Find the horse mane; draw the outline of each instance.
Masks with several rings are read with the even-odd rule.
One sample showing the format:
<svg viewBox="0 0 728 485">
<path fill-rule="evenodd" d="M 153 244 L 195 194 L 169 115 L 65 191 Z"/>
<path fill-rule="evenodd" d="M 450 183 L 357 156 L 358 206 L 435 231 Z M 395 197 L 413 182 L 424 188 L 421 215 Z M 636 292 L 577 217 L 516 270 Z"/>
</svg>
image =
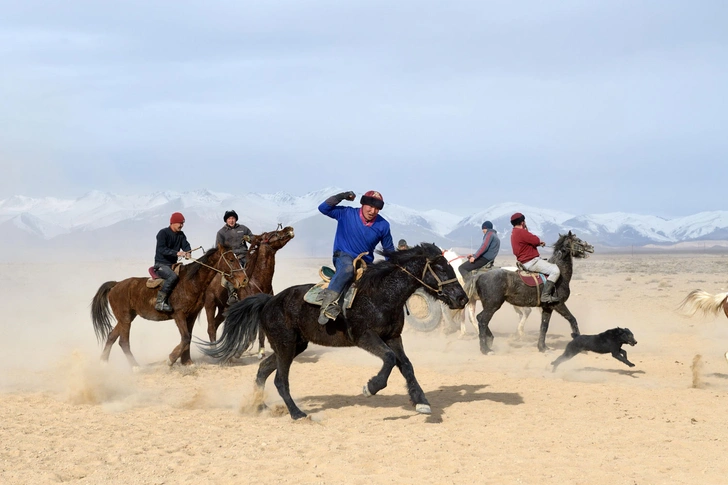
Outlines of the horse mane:
<svg viewBox="0 0 728 485">
<path fill-rule="evenodd" d="M 553 246 L 553 253 L 551 257 L 547 260 L 553 263 L 559 260 L 563 260 L 564 254 L 570 254 L 570 250 L 567 246 L 567 242 L 570 238 L 570 234 L 559 234 L 559 238 Z"/>
<path fill-rule="evenodd" d="M 424 257 L 431 260 L 442 255 L 442 251 L 435 244 L 427 243 L 422 243 L 407 250 L 383 251 L 376 251 L 389 259 L 381 260 L 367 266 L 367 270 L 363 272 L 362 276 L 356 283 L 357 287 L 361 290 L 372 287 L 378 287 L 386 276 L 399 267 L 404 267 L 413 260 L 420 259 Z"/>
<path fill-rule="evenodd" d="M 187 280 L 192 279 L 199 271 L 202 266 L 201 264 L 194 264 L 190 265 L 186 265 L 182 268 L 186 268 L 187 266 L 191 266 L 188 271 L 185 271 L 181 278 Z M 213 254 L 217 253 L 219 249 L 217 245 L 205 252 L 203 256 L 197 259 L 198 262 L 204 263 L 210 265 L 209 261 Z"/>
</svg>

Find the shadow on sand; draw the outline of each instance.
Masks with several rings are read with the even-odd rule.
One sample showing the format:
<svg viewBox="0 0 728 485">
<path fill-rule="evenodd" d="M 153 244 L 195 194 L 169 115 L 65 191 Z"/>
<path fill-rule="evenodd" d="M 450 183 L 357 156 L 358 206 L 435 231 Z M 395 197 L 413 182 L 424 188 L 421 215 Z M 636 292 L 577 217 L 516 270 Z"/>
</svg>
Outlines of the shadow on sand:
<svg viewBox="0 0 728 485">
<path fill-rule="evenodd" d="M 433 391 L 425 391 L 432 408 L 432 414 L 426 416 L 426 423 L 442 423 L 446 409 L 456 403 L 484 401 L 489 401 L 509 405 L 518 405 L 524 402 L 522 396 L 517 393 L 504 393 L 480 392 L 488 385 L 460 385 L 456 386 L 443 386 Z M 311 414 L 331 409 L 337 409 L 355 406 L 365 406 L 373 408 L 388 408 L 406 411 L 407 415 L 400 415 L 383 418 L 387 420 L 417 419 L 420 414 L 416 413 L 410 403 L 407 395 L 403 394 L 367 397 L 363 395 L 330 395 L 308 396 L 305 399 L 308 405 L 307 413 Z"/>
</svg>

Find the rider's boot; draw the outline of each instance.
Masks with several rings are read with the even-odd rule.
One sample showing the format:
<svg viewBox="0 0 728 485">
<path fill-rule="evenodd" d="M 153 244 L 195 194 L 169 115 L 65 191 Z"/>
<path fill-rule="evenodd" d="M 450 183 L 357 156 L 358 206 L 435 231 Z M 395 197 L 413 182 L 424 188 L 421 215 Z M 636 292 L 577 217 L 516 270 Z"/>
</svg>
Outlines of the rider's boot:
<svg viewBox="0 0 728 485">
<path fill-rule="evenodd" d="M 172 312 L 173 309 L 167 300 L 168 296 L 165 292 L 159 291 L 157 295 L 155 306 L 155 310 L 162 312 Z"/>
<path fill-rule="evenodd" d="M 555 295 L 555 284 L 551 281 L 547 280 L 544 284 L 543 289 L 543 293 L 541 296 L 541 303 L 557 303 L 561 300 Z"/>
<path fill-rule="evenodd" d="M 227 279 L 223 278 L 223 285 L 226 289 L 228 293 L 227 305 L 231 305 L 235 303 L 239 300 L 236 289 Z"/>
<path fill-rule="evenodd" d="M 320 314 L 317 322 L 321 325 L 326 325 L 329 319 L 335 320 L 338 316 L 341 310 L 338 304 L 334 302 L 339 298 L 339 293 L 327 288 L 321 291 L 321 301 L 322 301 Z"/>
</svg>

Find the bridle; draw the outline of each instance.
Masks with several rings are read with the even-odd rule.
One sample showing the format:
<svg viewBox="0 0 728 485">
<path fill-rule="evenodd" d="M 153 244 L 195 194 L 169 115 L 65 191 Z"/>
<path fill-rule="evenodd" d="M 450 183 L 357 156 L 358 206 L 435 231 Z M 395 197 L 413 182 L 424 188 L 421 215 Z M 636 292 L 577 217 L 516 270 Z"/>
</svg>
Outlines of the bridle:
<svg viewBox="0 0 728 485">
<path fill-rule="evenodd" d="M 465 259 L 468 257 L 464 255 L 457 255 L 451 259 L 447 260 L 446 258 L 447 263 L 450 264 L 454 261 L 458 259 Z M 444 258 L 445 256 L 445 252 L 446 254 L 447 250 L 445 250 L 441 252 Z"/>
<path fill-rule="evenodd" d="M 432 261 L 428 259 L 423 270 L 421 278 L 419 278 L 413 274 L 405 268 L 401 266 L 397 265 L 397 267 L 415 279 L 425 287 L 435 292 L 439 295 L 443 295 L 442 287 L 448 284 L 454 283 L 458 282 L 457 278 L 453 278 L 443 281 L 440 279 L 431 266 Z M 428 271 L 430 272 L 437 282 L 437 288 L 432 287 L 423 281 Z"/>
<path fill-rule="evenodd" d="M 243 286 L 247 283 L 247 275 L 239 260 L 232 250 L 229 250 L 222 253 L 217 263 L 219 266 L 220 260 L 224 259 L 230 271 L 229 273 L 225 272 L 194 258 L 190 258 L 191 260 L 216 272 L 220 274 L 230 282 L 235 288 L 239 288 Z M 245 283 L 238 283 L 234 277 L 234 273 L 241 271 L 246 274 Z M 239 268 L 233 268 L 233 266 L 225 256 L 228 253 L 233 253 L 234 259 L 237 261 Z"/>
</svg>

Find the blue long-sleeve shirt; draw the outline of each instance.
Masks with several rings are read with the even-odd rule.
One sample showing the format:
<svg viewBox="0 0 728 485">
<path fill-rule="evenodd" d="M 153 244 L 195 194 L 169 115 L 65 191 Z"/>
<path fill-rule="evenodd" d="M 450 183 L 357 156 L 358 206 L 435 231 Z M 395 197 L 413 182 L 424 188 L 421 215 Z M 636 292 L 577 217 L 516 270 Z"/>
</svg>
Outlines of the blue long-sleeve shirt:
<svg viewBox="0 0 728 485">
<path fill-rule="evenodd" d="M 372 224 L 368 226 L 362 219 L 359 208 L 330 205 L 324 202 L 317 207 L 321 213 L 338 221 L 333 247 L 333 252 L 340 251 L 355 257 L 364 252 L 369 253 L 361 258 L 366 262 L 371 263 L 374 258 L 373 251 L 380 242 L 384 251 L 395 251 L 389 224 L 382 216 L 377 215 Z"/>
</svg>

